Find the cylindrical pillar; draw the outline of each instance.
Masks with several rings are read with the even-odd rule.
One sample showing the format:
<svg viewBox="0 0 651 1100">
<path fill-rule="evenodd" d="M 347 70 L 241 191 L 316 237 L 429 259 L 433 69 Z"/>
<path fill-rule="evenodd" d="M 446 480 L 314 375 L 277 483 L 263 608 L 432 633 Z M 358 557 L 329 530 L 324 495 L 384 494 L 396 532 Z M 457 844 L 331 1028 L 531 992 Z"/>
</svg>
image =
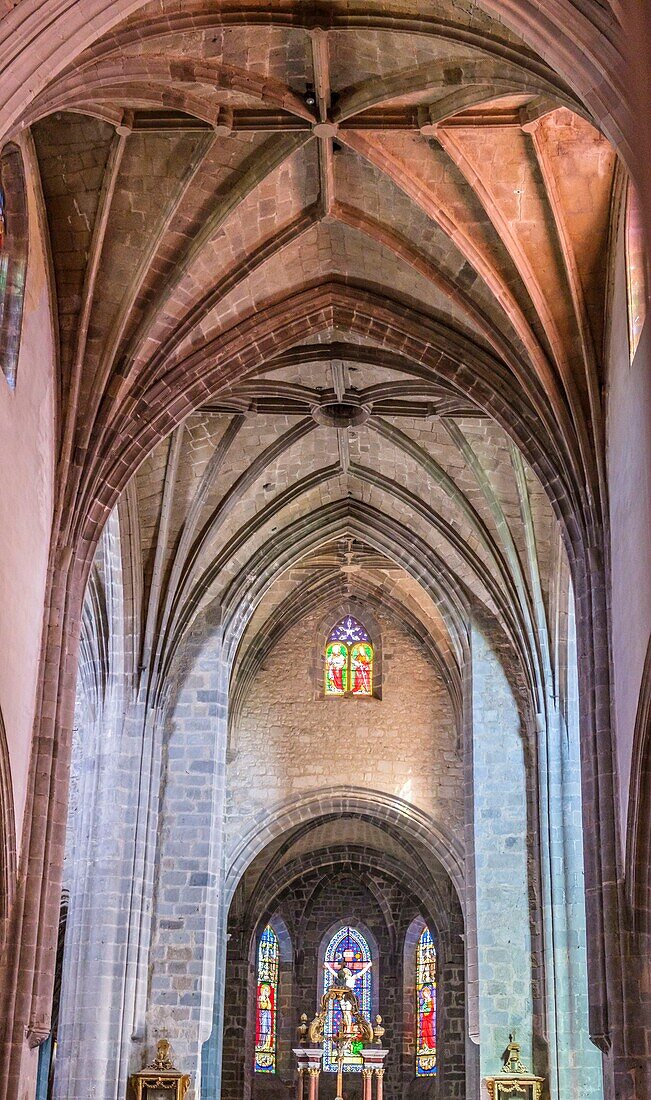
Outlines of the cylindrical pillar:
<svg viewBox="0 0 651 1100">
<path fill-rule="evenodd" d="M 362 1070 L 363 1086 L 363 1096 L 362 1100 L 372 1100 L 372 1080 L 373 1070 L 365 1068 Z"/>
<path fill-rule="evenodd" d="M 319 1067 L 310 1067 L 309 1072 L 309 1096 L 308 1100 L 318 1100 L 318 1087 L 320 1071 Z"/>
<path fill-rule="evenodd" d="M 304 1074 L 305 1070 L 303 1066 L 299 1066 L 297 1071 L 296 1092 L 296 1100 L 303 1100 L 304 1088 Z"/>
<path fill-rule="evenodd" d="M 375 1070 L 376 1078 L 376 1100 L 383 1100 L 383 1084 L 384 1068 L 379 1068 Z"/>
</svg>

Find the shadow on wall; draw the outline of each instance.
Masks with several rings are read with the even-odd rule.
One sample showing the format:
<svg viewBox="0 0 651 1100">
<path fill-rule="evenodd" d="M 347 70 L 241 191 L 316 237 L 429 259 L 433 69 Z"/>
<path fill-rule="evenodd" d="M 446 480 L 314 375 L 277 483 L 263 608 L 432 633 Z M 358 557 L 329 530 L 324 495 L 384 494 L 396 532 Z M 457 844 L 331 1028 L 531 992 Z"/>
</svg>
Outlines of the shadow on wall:
<svg viewBox="0 0 651 1100">
<path fill-rule="evenodd" d="M 253 1100 L 290 1100 L 294 1097 L 295 1091 L 293 1087 L 274 1074 L 265 1074 L 259 1073 L 254 1076 L 252 1091 L 252 1096 Z"/>
<path fill-rule="evenodd" d="M 433 1100 L 438 1094 L 438 1077 L 415 1077 L 409 1086 L 405 1094 L 405 1100 Z"/>
<path fill-rule="evenodd" d="M 0 949 L 2 948 L 14 894 L 16 874 L 16 841 L 10 763 L 4 724 L 0 711 Z"/>
</svg>

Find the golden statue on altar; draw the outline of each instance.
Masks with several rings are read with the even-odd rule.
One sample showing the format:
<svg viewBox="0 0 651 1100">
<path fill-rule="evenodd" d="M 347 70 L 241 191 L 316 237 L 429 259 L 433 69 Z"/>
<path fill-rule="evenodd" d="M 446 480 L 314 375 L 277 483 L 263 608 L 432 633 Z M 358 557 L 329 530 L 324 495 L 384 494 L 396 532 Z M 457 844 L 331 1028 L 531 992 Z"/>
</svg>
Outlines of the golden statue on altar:
<svg viewBox="0 0 651 1100">
<path fill-rule="evenodd" d="M 344 965 L 323 964 L 334 979 L 322 995 L 318 1012 L 308 1027 L 308 1016 L 303 1013 L 297 1033 L 300 1046 L 294 1050 L 297 1060 L 297 1087 L 296 1100 L 304 1100 L 304 1083 L 307 1073 L 309 1081 L 309 1100 L 318 1100 L 319 1077 L 322 1069 L 325 1048 L 329 1051 L 327 1068 L 337 1070 L 336 1100 L 343 1100 L 343 1077 L 345 1069 L 362 1070 L 362 1100 L 372 1100 L 373 1084 L 375 1080 L 375 1100 L 383 1100 L 384 1061 L 388 1051 L 382 1047 L 381 1041 L 385 1034 L 381 1016 L 377 1014 L 375 1027 L 363 1014 L 355 989 L 355 983 L 373 964 L 369 961 L 352 969 L 344 955 Z"/>
<path fill-rule="evenodd" d="M 160 1038 L 157 1043 L 156 1057 L 150 1064 L 140 1071 L 130 1076 L 130 1085 L 137 1100 L 143 1100 L 151 1092 L 158 1093 L 162 1090 L 169 1090 L 175 1094 L 173 1100 L 183 1100 L 191 1081 L 190 1075 L 178 1070 L 174 1065 L 170 1057 L 170 1043 L 166 1038 Z"/>
<path fill-rule="evenodd" d="M 336 1053 L 337 1071 L 337 1081 L 336 1100 L 343 1100 L 343 1072 L 345 1059 L 352 1054 L 357 1054 L 365 1044 L 373 1041 L 373 1029 L 370 1023 L 362 1014 L 357 997 L 344 975 L 333 984 L 322 996 L 319 1011 L 309 1027 L 309 1038 L 312 1043 L 319 1044 L 323 1042 L 327 1018 L 335 1019 L 334 1008 L 337 1004 L 341 1012 L 340 1030 L 335 1034 L 326 1037 L 332 1041 L 333 1049 Z"/>
<path fill-rule="evenodd" d="M 330 1007 L 333 1002 L 338 1003 L 341 1013 L 343 1034 L 363 1044 L 373 1042 L 373 1029 L 370 1023 L 362 1014 L 357 997 L 351 988 L 344 984 L 335 983 L 322 995 L 319 1011 L 310 1024 L 308 1033 L 310 1042 L 317 1044 L 322 1043 L 325 1036 L 326 1023 Z M 327 1036 L 334 1040 L 336 1036 Z"/>
<path fill-rule="evenodd" d="M 521 1060 L 521 1045 L 515 1041 L 515 1035 L 509 1034 L 509 1043 L 503 1057 L 503 1063 L 501 1071 L 494 1076 L 486 1078 L 487 1091 L 491 1100 L 540 1100 L 544 1078 L 531 1073 Z"/>
</svg>

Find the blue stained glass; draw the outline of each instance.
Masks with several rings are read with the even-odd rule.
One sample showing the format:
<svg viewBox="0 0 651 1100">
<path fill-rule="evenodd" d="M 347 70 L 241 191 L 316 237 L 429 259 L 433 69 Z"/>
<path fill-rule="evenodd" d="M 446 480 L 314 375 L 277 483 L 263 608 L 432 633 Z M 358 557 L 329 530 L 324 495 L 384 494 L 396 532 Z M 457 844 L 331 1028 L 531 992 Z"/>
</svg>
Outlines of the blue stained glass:
<svg viewBox="0 0 651 1100">
<path fill-rule="evenodd" d="M 276 1068 L 276 1030 L 277 994 L 279 963 L 279 946 L 277 938 L 271 926 L 267 925 L 262 934 L 259 945 L 256 990 L 256 1033 L 254 1071 L 260 1072 L 274 1073 Z"/>
<path fill-rule="evenodd" d="M 364 626 L 351 616 L 348 615 L 335 625 L 330 634 L 328 641 L 335 641 L 344 642 L 349 644 L 362 641 L 366 642 L 370 642 L 370 637 Z"/>
<path fill-rule="evenodd" d="M 417 1076 L 431 1076 L 437 1073 L 437 1035 L 436 1002 L 437 981 L 436 968 L 436 948 L 429 929 L 424 927 L 416 949 L 416 1006 L 417 1026 L 416 1071 Z"/>
<path fill-rule="evenodd" d="M 338 930 L 328 944 L 325 955 L 324 992 L 328 991 L 335 981 L 335 975 L 348 970 L 347 983 L 356 995 L 363 1016 L 369 1021 L 371 1016 L 371 954 L 366 940 L 358 930 L 346 926 Z M 336 1073 L 337 1065 L 332 1039 L 342 1028 L 342 1014 L 338 1001 L 330 1001 L 325 1027 L 324 1050 L 324 1070 Z M 351 1054 L 346 1056 L 343 1068 L 347 1071 L 360 1072 L 362 1067 L 362 1059 L 360 1054 Z"/>
<path fill-rule="evenodd" d="M 344 695 L 373 696 L 373 678 L 374 650 L 369 635 L 364 626 L 349 614 L 333 627 L 326 643 L 324 658 L 324 692 L 326 696 L 340 696 Z"/>
</svg>

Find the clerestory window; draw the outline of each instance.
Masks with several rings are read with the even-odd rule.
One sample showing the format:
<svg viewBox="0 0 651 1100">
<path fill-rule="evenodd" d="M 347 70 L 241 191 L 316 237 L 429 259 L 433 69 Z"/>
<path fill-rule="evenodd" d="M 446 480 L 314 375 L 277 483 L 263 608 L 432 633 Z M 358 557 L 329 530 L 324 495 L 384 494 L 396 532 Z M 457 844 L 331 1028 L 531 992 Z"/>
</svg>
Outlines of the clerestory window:
<svg viewBox="0 0 651 1100">
<path fill-rule="evenodd" d="M 326 696 L 371 696 L 373 692 L 373 675 L 374 649 L 372 641 L 365 627 L 357 620 L 349 615 L 340 620 L 332 629 L 326 642 L 324 658 L 324 691 Z"/>
</svg>

